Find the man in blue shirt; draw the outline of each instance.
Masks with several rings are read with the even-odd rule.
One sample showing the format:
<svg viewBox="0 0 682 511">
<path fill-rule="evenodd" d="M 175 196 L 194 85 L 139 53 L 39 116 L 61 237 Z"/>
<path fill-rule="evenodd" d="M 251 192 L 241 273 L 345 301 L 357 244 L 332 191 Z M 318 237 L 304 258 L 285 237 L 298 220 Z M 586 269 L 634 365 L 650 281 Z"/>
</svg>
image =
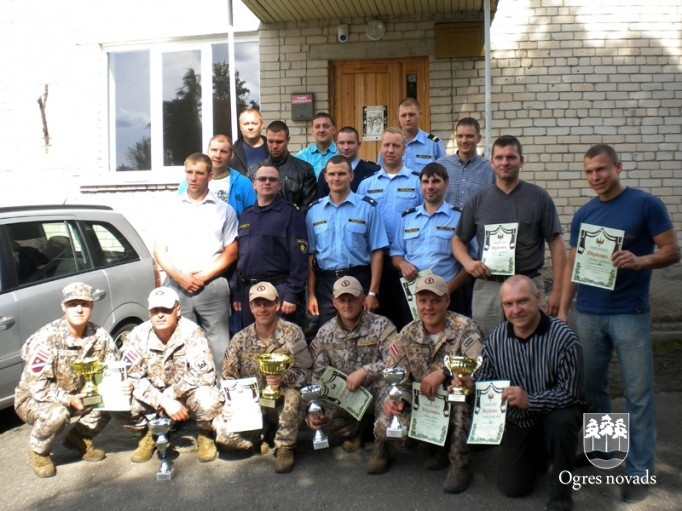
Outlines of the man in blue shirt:
<svg viewBox="0 0 682 511">
<path fill-rule="evenodd" d="M 353 176 L 349 161 L 342 156 L 336 155 L 330 159 L 325 168 L 325 177 L 330 189 L 329 195 L 314 202 L 308 212 L 306 219 L 309 249 L 308 282 L 308 310 L 312 316 L 319 316 L 319 323 L 324 324 L 336 314 L 332 303 L 334 282 L 342 276 L 349 275 L 356 277 L 361 283 L 366 294 L 365 310 L 374 311 L 379 305 L 377 297 L 381 279 L 384 249 L 388 248 L 388 241 L 381 216 L 375 201 L 368 197 L 363 197 L 351 191 L 350 186 Z"/>
<path fill-rule="evenodd" d="M 315 140 L 315 143 L 310 145 L 297 153 L 296 157 L 309 163 L 313 166 L 316 178 L 320 178 L 318 177 L 331 157 L 338 154 L 337 146 L 334 142 L 334 136 L 336 132 L 335 122 L 332 116 L 325 112 L 320 112 L 314 116 L 312 124 L 311 133 Z"/>
</svg>

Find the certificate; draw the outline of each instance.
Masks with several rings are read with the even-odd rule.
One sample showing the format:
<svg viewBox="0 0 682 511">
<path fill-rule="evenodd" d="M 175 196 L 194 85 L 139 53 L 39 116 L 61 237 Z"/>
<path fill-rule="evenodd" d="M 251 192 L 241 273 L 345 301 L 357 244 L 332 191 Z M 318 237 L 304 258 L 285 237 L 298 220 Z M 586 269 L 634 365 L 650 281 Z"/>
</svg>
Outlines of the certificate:
<svg viewBox="0 0 682 511">
<path fill-rule="evenodd" d="M 447 398 L 447 392 L 439 388 L 433 399 L 430 399 L 420 392 L 420 382 L 414 382 L 412 385 L 412 408 L 408 435 L 412 438 L 437 445 L 444 446 L 447 439 L 450 411 L 450 404 Z"/>
<path fill-rule="evenodd" d="M 125 362 L 121 361 L 107 361 L 104 371 L 97 379 L 98 392 L 102 397 L 102 403 L 98 404 L 95 408 L 102 410 L 113 411 L 130 411 L 131 404 L 130 397 L 124 390 L 123 383 L 127 378 L 127 372 Z"/>
<path fill-rule="evenodd" d="M 432 273 L 432 269 L 426 269 L 419 271 L 417 276 L 414 280 L 408 281 L 402 277 L 400 277 L 400 282 L 413 318 L 414 319 L 418 319 L 417 304 L 416 306 L 415 292 L 416 282 L 418 278 Z"/>
<path fill-rule="evenodd" d="M 223 395 L 225 399 L 221 417 L 224 423 L 227 432 L 237 432 L 259 430 L 263 428 L 262 412 L 259 403 L 259 392 L 257 380 L 254 376 L 248 378 L 229 380 L 222 380 L 221 386 Z"/>
<path fill-rule="evenodd" d="M 510 381 L 475 382 L 475 404 L 471 427 L 468 439 L 468 444 L 491 444 L 500 445 L 505 427 L 507 402 L 502 400 L 501 395 L 504 388 L 509 387 Z"/>
<path fill-rule="evenodd" d="M 514 275 L 515 271 L 515 250 L 518 233 L 518 223 L 507 223 L 505 224 L 492 224 L 484 226 L 484 241 L 481 260 L 490 270 L 492 275 Z"/>
<path fill-rule="evenodd" d="M 575 260 L 571 280 L 576 283 L 589 285 L 610 290 L 614 290 L 617 273 L 617 269 L 612 260 L 612 253 L 621 250 L 625 232 L 621 230 L 585 224 L 581 224 L 580 228 L 578 245 L 575 252 Z"/>
<path fill-rule="evenodd" d="M 372 395 L 368 390 L 361 386 L 356 391 L 352 392 L 348 390 L 346 381 L 347 375 L 337 369 L 329 366 L 324 371 L 319 380 L 320 385 L 323 387 L 322 395 L 320 396 L 322 400 L 335 405 L 343 409 L 359 422 L 366 411 L 372 399 Z"/>
</svg>

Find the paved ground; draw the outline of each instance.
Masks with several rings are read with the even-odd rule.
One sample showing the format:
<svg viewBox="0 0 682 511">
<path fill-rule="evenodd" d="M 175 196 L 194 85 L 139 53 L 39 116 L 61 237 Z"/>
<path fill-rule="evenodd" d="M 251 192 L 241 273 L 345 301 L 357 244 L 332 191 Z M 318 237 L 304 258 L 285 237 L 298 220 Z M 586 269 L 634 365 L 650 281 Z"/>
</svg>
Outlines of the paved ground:
<svg viewBox="0 0 682 511">
<path fill-rule="evenodd" d="M 27 444 L 29 429 L 6 412 L 0 416 L 0 476 L 4 490 L 0 503 L 0 510 L 84 509 L 153 510 L 296 510 L 300 509 L 343 510 L 366 509 L 399 511 L 456 508 L 473 511 L 542 509 L 547 499 L 545 482 L 540 477 L 535 493 L 523 499 L 508 499 L 500 496 L 495 484 L 496 448 L 477 453 L 474 479 L 469 490 L 459 495 L 445 494 L 440 487 L 447 471 L 429 472 L 420 467 L 426 458 L 415 452 L 399 452 L 388 474 L 376 476 L 365 475 L 364 466 L 372 448 L 370 443 L 360 453 L 347 454 L 339 447 L 316 452 L 311 449 L 309 436 L 304 436 L 294 472 L 282 475 L 273 473 L 273 459 L 271 455 L 243 458 L 222 454 L 216 462 L 199 464 L 190 434 L 174 437 L 180 455 L 174 462 L 176 473 L 172 482 L 157 482 L 154 477 L 160 463 L 155 459 L 143 464 L 133 464 L 128 460 L 135 443 L 112 422 L 97 440 L 97 445 L 108 452 L 107 460 L 94 464 L 83 462 L 59 444 L 53 453 L 59 474 L 54 478 L 43 480 L 34 477 L 28 461 Z M 682 450 L 679 439 L 682 416 L 682 343 L 668 343 L 656 349 L 658 442 L 657 449 L 657 482 L 646 502 L 628 506 L 620 501 L 618 486 L 605 484 L 606 475 L 619 476 L 620 470 L 604 471 L 591 466 L 577 469 L 575 474 L 581 476 L 601 476 L 603 484 L 586 484 L 574 493 L 575 509 L 608 511 L 681 510 L 682 506 Z M 624 401 L 618 398 L 614 404 L 615 411 L 624 411 Z"/>
</svg>

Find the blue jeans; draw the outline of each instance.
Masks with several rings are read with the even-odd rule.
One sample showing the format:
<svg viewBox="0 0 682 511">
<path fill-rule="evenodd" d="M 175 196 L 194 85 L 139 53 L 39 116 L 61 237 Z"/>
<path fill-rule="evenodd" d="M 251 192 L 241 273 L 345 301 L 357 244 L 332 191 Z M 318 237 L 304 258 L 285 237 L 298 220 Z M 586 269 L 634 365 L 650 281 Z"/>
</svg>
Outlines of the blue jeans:
<svg viewBox="0 0 682 511">
<path fill-rule="evenodd" d="M 656 441 L 653 378 L 653 356 L 651 342 L 649 314 L 607 315 L 597 315 L 577 312 L 577 328 L 583 352 L 585 372 L 584 391 L 588 413 L 607 413 L 612 411 L 608 387 L 608 370 L 614 347 L 619 361 L 626 394 L 626 411 L 630 414 L 629 449 L 625 469 L 625 475 L 644 475 L 646 470 L 653 474 Z"/>
</svg>

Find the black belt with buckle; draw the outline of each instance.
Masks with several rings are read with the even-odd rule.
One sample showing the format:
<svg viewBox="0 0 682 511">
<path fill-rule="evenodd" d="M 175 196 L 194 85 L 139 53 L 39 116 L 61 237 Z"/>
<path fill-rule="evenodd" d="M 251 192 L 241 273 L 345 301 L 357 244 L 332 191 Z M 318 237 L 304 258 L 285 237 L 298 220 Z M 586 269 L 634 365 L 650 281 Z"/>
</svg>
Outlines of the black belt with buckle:
<svg viewBox="0 0 682 511">
<path fill-rule="evenodd" d="M 333 277 L 337 279 L 346 276 L 356 276 L 361 274 L 366 271 L 370 270 L 370 265 L 364 265 L 362 266 L 358 266 L 340 269 L 332 270 L 325 270 L 318 268 L 316 269 L 316 273 L 323 277 L 330 278 L 328 277 Z"/>
<path fill-rule="evenodd" d="M 238 272 L 238 277 L 241 283 L 249 285 L 254 285 L 260 282 L 268 282 L 275 286 L 287 282 L 289 278 L 289 274 L 284 274 L 276 275 L 250 276 L 244 275 Z"/>
</svg>

